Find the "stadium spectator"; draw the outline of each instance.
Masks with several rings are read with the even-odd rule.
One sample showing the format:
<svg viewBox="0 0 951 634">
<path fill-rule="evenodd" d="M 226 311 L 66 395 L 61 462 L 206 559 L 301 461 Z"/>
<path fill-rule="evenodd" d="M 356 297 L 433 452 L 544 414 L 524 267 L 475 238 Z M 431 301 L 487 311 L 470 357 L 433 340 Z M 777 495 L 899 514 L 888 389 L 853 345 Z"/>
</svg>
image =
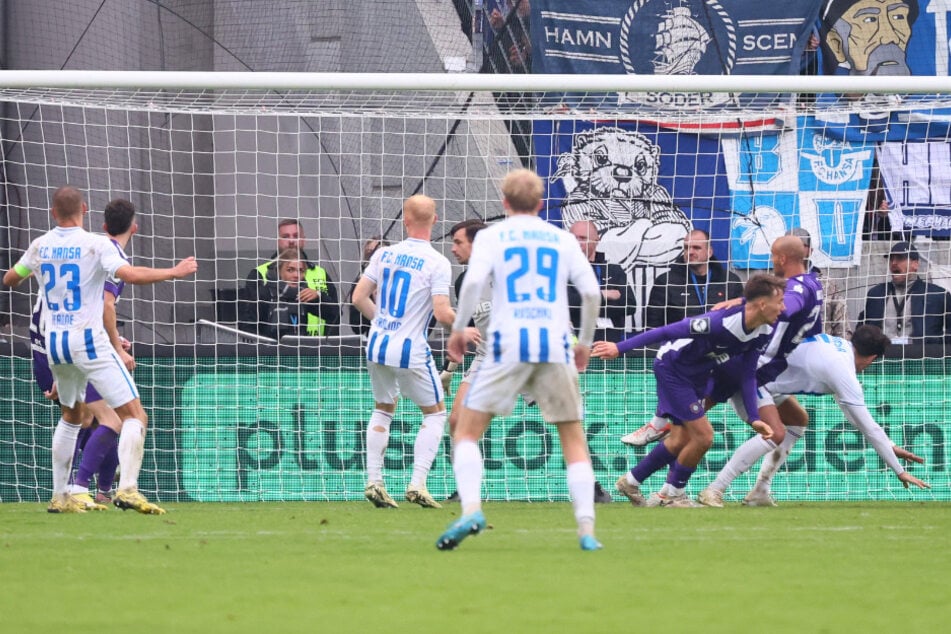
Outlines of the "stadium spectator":
<svg viewBox="0 0 951 634">
<path fill-rule="evenodd" d="M 198 269 L 194 257 L 186 258 L 173 267 L 160 269 L 131 266 L 122 251 L 106 237 L 87 233 L 82 226 L 88 208 L 81 193 L 75 187 L 65 186 L 55 190 L 51 212 L 57 226 L 32 242 L 23 256 L 2 278 L 5 285 L 16 286 L 33 274 L 43 279 L 46 307 L 43 322 L 49 360 L 62 415 L 52 437 L 53 497 L 48 508 L 51 513 L 85 512 L 84 507 L 70 496 L 67 489 L 70 467 L 83 414 L 83 400 L 87 384 L 91 382 L 122 420 L 118 451 L 121 472 L 119 488 L 113 500 L 117 507 L 147 514 L 164 514 L 164 510 L 146 499 L 138 490 L 137 481 L 143 458 L 147 417 L 133 380 L 126 367 L 116 361 L 112 344 L 104 328 L 103 291 L 105 281 L 111 276 L 128 283 L 147 284 L 189 276 Z"/>
<path fill-rule="evenodd" d="M 639 347 L 682 340 L 675 346 L 666 346 L 662 354 L 658 354 L 653 365 L 657 388 L 657 416 L 669 419 L 673 424 L 670 434 L 629 471 L 618 479 L 615 487 L 635 506 L 693 507 L 699 505 L 685 494 L 687 483 L 713 442 L 713 429 L 705 412 L 704 401 L 709 382 L 718 366 L 731 360 L 736 363 L 734 375 L 748 415 L 745 421 L 766 440 L 773 434 L 771 426 L 759 419 L 756 398 L 757 378 L 756 373 L 760 352 L 769 341 L 776 321 L 784 309 L 785 280 L 768 274 L 758 274 L 750 278 L 744 288 L 744 302 L 730 308 L 710 312 L 642 333 L 619 343 L 596 342 L 592 356 L 611 359 Z M 649 476 L 669 466 L 667 478 L 661 490 L 645 500 L 640 487 Z"/>
<path fill-rule="evenodd" d="M 707 312 L 720 302 L 742 296 L 743 286 L 738 276 L 718 261 L 713 254 L 708 232 L 694 228 L 688 235 L 684 245 L 684 254 L 675 261 L 668 272 L 658 276 L 655 280 L 650 294 L 646 311 L 646 324 L 648 328 L 655 328 L 677 322 L 685 318 Z"/>
<path fill-rule="evenodd" d="M 375 405 L 367 426 L 366 438 L 367 482 L 364 496 L 378 508 L 398 507 L 387 491 L 383 477 L 383 464 L 398 396 L 410 399 L 421 409 L 423 420 L 414 443 L 414 459 L 411 479 L 405 493 L 406 500 L 424 507 L 441 508 L 427 490 L 426 479 L 441 443 L 446 417 L 443 391 L 426 337 L 430 314 L 443 324 L 451 324 L 457 315 L 450 305 L 451 264 L 431 246 L 432 229 L 436 221 L 436 207 L 432 197 L 415 195 L 405 200 L 403 207 L 403 224 L 408 238 L 394 245 L 380 248 L 372 257 L 353 294 L 353 303 L 371 323 L 367 352 L 367 364 Z"/>
<path fill-rule="evenodd" d="M 531 65 L 530 15 L 531 11 L 530 0 L 487 0 L 485 10 L 489 28 L 486 32 L 484 45 L 488 54 L 488 61 L 494 73 L 531 73 Z"/>
<path fill-rule="evenodd" d="M 619 265 L 607 263 L 603 254 L 597 251 L 600 236 L 594 223 L 587 220 L 579 220 L 570 226 L 570 232 L 578 241 L 598 280 L 602 298 L 600 315 L 597 321 L 595 338 L 598 340 L 621 341 L 625 335 L 628 311 L 635 305 L 635 294 L 627 282 L 627 275 Z M 568 285 L 568 298 L 572 325 L 580 324 L 581 297 L 574 285 Z"/>
<path fill-rule="evenodd" d="M 876 155 L 871 171 L 869 192 L 866 202 L 866 212 L 863 218 L 863 240 L 872 241 L 902 241 L 901 212 L 892 212 Z"/>
<path fill-rule="evenodd" d="M 557 426 L 566 467 L 568 489 L 577 523 L 580 547 L 588 552 L 602 547 L 594 535 L 594 474 L 582 423 L 582 405 L 576 373 L 587 366 L 600 297 L 596 278 L 573 236 L 538 217 L 544 188 L 541 178 L 527 169 L 511 171 L 502 181 L 503 205 L 508 218 L 481 231 L 476 237 L 447 348 L 452 362 L 461 362 L 466 349 L 466 328 L 479 303 L 489 280 L 493 280 L 492 310 L 487 337 L 491 347 L 468 394 L 453 440 L 453 467 L 462 506 L 462 515 L 436 540 L 438 550 L 454 550 L 462 540 L 487 528 L 481 504 L 483 461 L 478 443 L 495 414 L 509 414 L 519 393 L 527 390 L 537 399 L 544 421 Z M 567 282 L 575 283 L 584 300 L 578 343 L 571 349 L 567 344 L 572 335 L 568 317 Z"/>
<path fill-rule="evenodd" d="M 864 310 L 857 320 L 862 323 L 878 326 L 894 343 L 903 344 L 911 343 L 942 344 L 948 341 L 951 334 L 951 295 L 942 287 L 925 281 L 919 277 L 920 254 L 915 247 L 908 242 L 898 242 L 893 245 L 887 257 L 891 280 L 872 287 L 868 291 Z"/>
<path fill-rule="evenodd" d="M 823 321 L 823 332 L 830 335 L 846 338 L 851 338 L 851 329 L 845 296 L 835 280 L 822 272 L 818 267 L 811 266 L 810 272 L 814 274 L 822 285 L 824 310 Z M 792 235 L 800 238 L 806 250 L 807 264 L 812 252 L 811 245 L 811 236 L 807 230 L 797 227 L 788 231 L 786 235 Z"/>
<path fill-rule="evenodd" d="M 365 336 L 368 335 L 370 328 L 370 323 L 353 304 L 353 293 L 362 274 L 376 250 L 382 246 L 389 246 L 390 242 L 384 239 L 379 235 L 375 235 L 364 242 L 363 249 L 363 254 L 361 262 L 361 274 L 352 282 L 347 298 L 347 302 L 349 306 L 349 321 L 351 329 L 354 333 Z"/>
<path fill-rule="evenodd" d="M 483 51 L 482 65 L 478 72 L 500 74 L 526 74 L 531 72 L 530 0 L 486 0 L 484 4 L 482 25 Z M 533 163 L 532 121 L 527 119 L 507 118 L 504 121 L 523 166 L 530 167 Z M 507 113 L 517 114 L 534 105 L 536 97 L 531 92 L 497 92 L 493 94 L 500 111 Z M 453 0 L 464 33 L 471 43 L 473 21 L 471 0 Z"/>
<path fill-rule="evenodd" d="M 301 293 L 302 301 L 313 302 L 315 297 L 322 307 L 318 316 L 308 312 L 308 322 L 305 329 L 308 336 L 338 335 L 340 321 L 339 298 L 336 286 L 329 276 L 325 268 L 313 263 L 304 250 L 305 239 L 303 228 L 297 219 L 283 219 L 278 224 L 277 250 L 267 260 L 256 267 L 249 273 L 247 283 L 243 291 L 244 299 L 240 304 L 239 320 L 242 328 L 257 333 L 262 327 L 258 320 L 259 311 L 255 303 L 257 296 L 257 287 L 260 282 L 277 279 L 277 275 L 272 268 L 281 252 L 290 248 L 299 249 L 305 262 L 304 282 L 307 288 Z"/>
<path fill-rule="evenodd" d="M 335 303 L 325 302 L 318 291 L 304 285 L 307 265 L 302 253 L 297 247 L 289 247 L 280 252 L 276 259 L 276 267 L 269 268 L 266 278 L 258 280 L 250 292 L 250 298 L 257 311 L 254 321 L 258 334 L 276 339 L 287 335 L 314 336 L 314 323 L 331 323 L 339 319 L 339 306 Z"/>
</svg>

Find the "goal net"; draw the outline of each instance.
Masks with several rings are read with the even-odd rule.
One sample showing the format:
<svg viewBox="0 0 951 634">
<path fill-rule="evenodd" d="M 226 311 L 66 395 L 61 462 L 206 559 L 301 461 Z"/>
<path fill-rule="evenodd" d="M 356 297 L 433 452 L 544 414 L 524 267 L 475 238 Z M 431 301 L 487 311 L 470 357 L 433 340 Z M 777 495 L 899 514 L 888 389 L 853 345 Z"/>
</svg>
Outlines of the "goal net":
<svg viewBox="0 0 951 634">
<path fill-rule="evenodd" d="M 621 272 L 620 301 L 599 322 L 601 337 L 620 338 L 672 318 L 687 293 L 732 294 L 710 274 L 701 285 L 676 286 L 675 277 L 693 274 L 682 258 L 697 229 L 707 234 L 717 270 L 734 272 L 738 281 L 770 266 L 769 244 L 793 228 L 805 229 L 827 288 L 826 331 L 849 338 L 873 287 L 890 279 L 888 252 L 898 240 L 912 240 L 923 280 L 948 286 L 951 167 L 946 96 L 895 83 L 904 94 L 871 94 L 859 78 L 844 87 L 812 78 L 784 78 L 756 89 L 754 78 L 644 78 L 451 75 L 188 75 L 90 73 L 30 76 L 4 73 L 0 93 L 5 268 L 13 264 L 31 241 L 50 228 L 51 191 L 66 183 L 82 188 L 90 206 L 87 229 L 101 231 L 103 206 L 116 197 L 137 205 L 139 230 L 126 249 L 135 264 L 165 267 L 190 254 L 201 262 L 196 279 L 127 289 L 118 305 L 120 327 L 139 363 L 134 375 L 150 418 L 141 490 L 164 501 L 360 500 L 365 483 L 365 428 L 373 403 L 364 361 L 362 328 L 347 299 L 366 259 L 367 243 L 402 240 L 401 202 L 416 192 L 433 197 L 439 209 L 433 244 L 453 262 L 450 228 L 465 218 L 502 218 L 498 182 L 514 166 L 532 167 L 546 181 L 545 218 L 558 225 L 592 222 L 600 239 L 596 264 Z M 869 409 L 894 443 L 927 459 L 909 468 L 934 488 L 908 493 L 829 396 L 801 396 L 811 427 L 773 483 L 780 500 L 948 499 L 947 355 L 940 335 L 923 342 L 910 338 L 860 375 Z M 34 386 L 27 331 L 37 284 L 32 281 L 4 296 L 0 425 L 0 500 L 38 502 L 50 494 L 49 440 L 58 413 Z M 648 450 L 621 445 L 619 438 L 646 423 L 655 408 L 652 350 L 610 362 L 595 361 L 581 379 L 588 436 L 597 477 L 607 489 Z M 496 418 L 481 446 L 486 460 L 485 497 L 497 500 L 566 500 L 564 465 L 554 431 L 521 401 L 512 415 Z M 317 285 L 328 308 L 316 324 L 303 317 L 294 328 L 274 317 L 258 291 L 273 272 L 284 220 L 295 220 L 309 268 L 323 271 Z M 394 417 L 384 470 L 391 493 L 409 481 L 419 412 L 404 399 Z M 726 405 L 711 411 L 717 439 L 690 485 L 700 491 L 751 432 Z M 454 490 L 447 437 L 429 476 L 429 490 L 439 499 Z M 756 471 L 737 479 L 726 499 L 743 497 Z M 445 332 L 436 327 L 430 336 L 436 358 L 442 358 Z"/>
</svg>

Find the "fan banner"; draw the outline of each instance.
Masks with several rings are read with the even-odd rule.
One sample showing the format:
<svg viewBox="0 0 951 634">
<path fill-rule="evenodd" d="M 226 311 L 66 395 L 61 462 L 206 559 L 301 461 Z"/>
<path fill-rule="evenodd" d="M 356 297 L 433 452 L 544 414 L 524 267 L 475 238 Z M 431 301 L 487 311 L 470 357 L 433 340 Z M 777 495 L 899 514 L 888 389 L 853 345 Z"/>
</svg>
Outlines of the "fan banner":
<svg viewBox="0 0 951 634">
<path fill-rule="evenodd" d="M 949 18 L 951 3 L 947 0 L 831 0 L 824 9 L 819 33 L 822 58 L 822 73 L 830 75 L 900 75 L 947 76 L 949 64 Z"/>
<path fill-rule="evenodd" d="M 883 143 L 879 145 L 877 153 L 880 171 L 890 205 L 901 217 L 904 231 L 917 235 L 945 238 L 951 237 L 951 143 L 946 141 L 921 143 Z"/>
<path fill-rule="evenodd" d="M 622 265 L 638 298 L 634 322 L 639 327 L 643 306 L 653 281 L 682 253 L 684 239 L 691 227 L 708 231 L 716 257 L 727 262 L 730 225 L 730 195 L 718 137 L 684 133 L 643 122 L 613 121 L 609 123 L 543 120 L 534 122 L 533 135 L 537 160 L 536 169 L 546 185 L 544 217 L 567 228 L 577 220 L 592 220 L 598 228 L 601 238 L 599 247 L 608 262 Z"/>
<path fill-rule="evenodd" d="M 685 0 L 675 3 L 663 0 L 532 0 L 533 72 L 540 73 L 699 75 L 755 74 L 799 74 L 804 50 L 819 14 L 822 0 L 788 0 L 784 2 L 735 2 L 711 0 Z"/>
<path fill-rule="evenodd" d="M 874 154 L 872 145 L 837 140 L 822 134 L 822 127 L 811 117 L 799 117 L 796 129 L 777 134 L 724 138 L 722 142 L 734 217 L 731 224 L 730 261 L 738 268 L 765 269 L 771 267 L 770 246 L 775 239 L 795 227 L 806 228 L 812 237 L 812 263 L 820 267 L 846 267 L 859 264 L 861 252 L 861 228 L 867 199 Z"/>
</svg>

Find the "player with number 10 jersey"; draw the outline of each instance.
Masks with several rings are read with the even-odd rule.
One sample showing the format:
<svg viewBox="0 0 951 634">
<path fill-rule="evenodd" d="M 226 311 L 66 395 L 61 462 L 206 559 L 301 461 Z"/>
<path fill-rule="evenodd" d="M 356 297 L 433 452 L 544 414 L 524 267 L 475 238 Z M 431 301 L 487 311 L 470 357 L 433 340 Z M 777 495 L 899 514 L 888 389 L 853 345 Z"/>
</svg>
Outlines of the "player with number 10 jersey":
<svg viewBox="0 0 951 634">
<path fill-rule="evenodd" d="M 427 340 L 427 331 L 433 315 L 433 296 L 442 295 L 449 296 L 451 281 L 451 266 L 447 258 L 436 251 L 427 240 L 409 238 L 394 245 L 381 248 L 372 256 L 364 275 L 378 286 L 378 308 L 368 336 L 367 359 L 381 365 L 404 368 L 432 365 L 432 356 Z"/>
</svg>

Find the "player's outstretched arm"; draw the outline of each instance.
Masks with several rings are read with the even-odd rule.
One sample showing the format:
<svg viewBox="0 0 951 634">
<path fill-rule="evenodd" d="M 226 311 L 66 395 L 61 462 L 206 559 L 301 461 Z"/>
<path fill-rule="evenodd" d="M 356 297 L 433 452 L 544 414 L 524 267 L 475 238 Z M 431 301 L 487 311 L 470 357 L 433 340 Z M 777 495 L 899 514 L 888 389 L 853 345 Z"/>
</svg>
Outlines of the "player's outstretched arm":
<svg viewBox="0 0 951 634">
<path fill-rule="evenodd" d="M 923 489 L 931 489 L 930 485 L 906 471 L 898 475 L 899 480 L 901 481 L 906 489 L 912 484 Z"/>
<path fill-rule="evenodd" d="M 451 307 L 449 295 L 433 295 L 432 299 L 433 313 L 437 321 L 447 326 L 451 327 L 456 317 L 456 311 Z"/>
<path fill-rule="evenodd" d="M 722 301 L 715 304 L 712 308 L 712 310 L 722 310 L 734 307 L 740 305 L 743 301 L 743 297 L 739 297 L 731 299 Z"/>
<path fill-rule="evenodd" d="M 154 268 L 126 265 L 119 267 L 116 271 L 116 277 L 127 283 L 140 285 L 175 279 L 180 279 L 189 276 L 197 271 L 197 262 L 193 256 L 189 256 L 170 268 Z"/>
<path fill-rule="evenodd" d="M 897 446 L 893 446 L 893 450 L 897 458 L 910 462 L 914 462 L 918 464 L 924 464 L 926 460 L 922 457 L 917 455 L 912 452 Z"/>
<path fill-rule="evenodd" d="M 608 359 L 613 359 L 619 357 L 619 351 L 616 343 L 605 341 L 599 341 L 594 343 L 591 352 L 591 356 L 595 358 Z"/>
<path fill-rule="evenodd" d="M 103 323 L 108 336 L 120 360 L 123 364 L 130 372 L 134 370 L 136 363 L 133 357 L 128 353 L 118 332 L 116 311 L 115 307 L 116 301 L 116 296 L 107 289 L 103 295 L 104 299 L 103 314 Z"/>
<path fill-rule="evenodd" d="M 447 342 L 447 351 L 450 361 L 458 364 L 462 362 L 466 350 L 467 344 L 465 330 L 453 330 Z"/>
</svg>

